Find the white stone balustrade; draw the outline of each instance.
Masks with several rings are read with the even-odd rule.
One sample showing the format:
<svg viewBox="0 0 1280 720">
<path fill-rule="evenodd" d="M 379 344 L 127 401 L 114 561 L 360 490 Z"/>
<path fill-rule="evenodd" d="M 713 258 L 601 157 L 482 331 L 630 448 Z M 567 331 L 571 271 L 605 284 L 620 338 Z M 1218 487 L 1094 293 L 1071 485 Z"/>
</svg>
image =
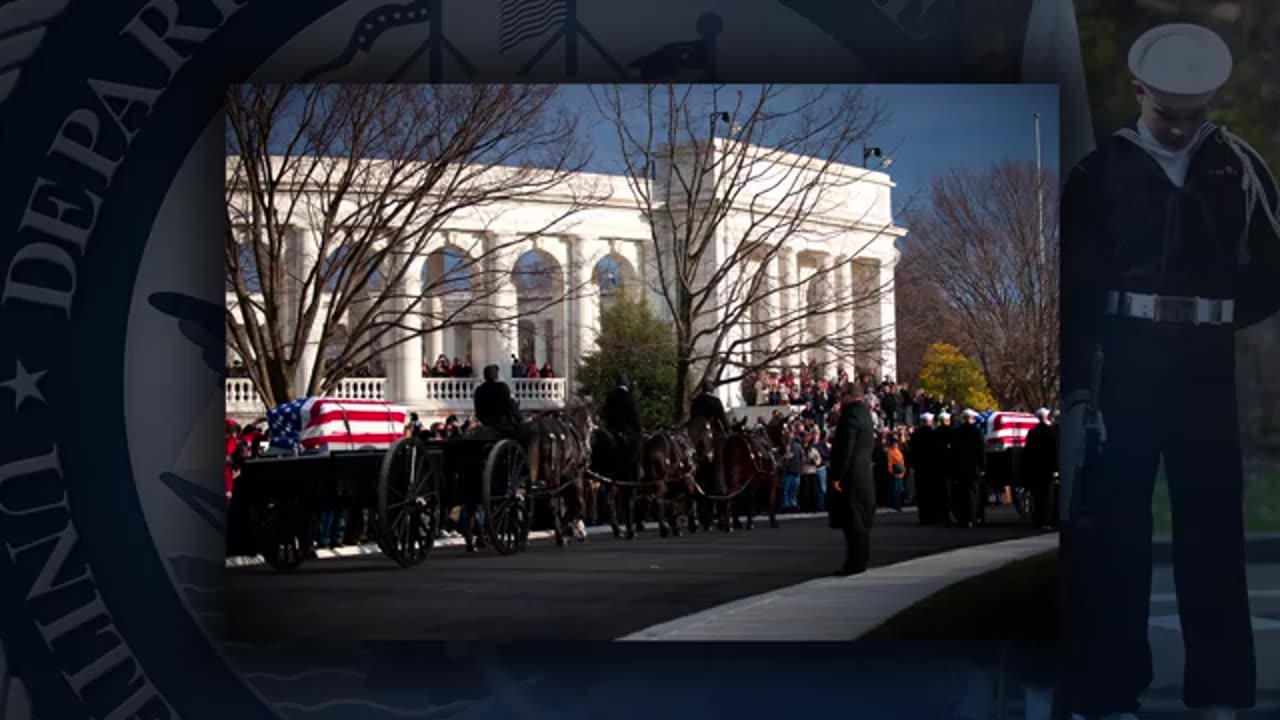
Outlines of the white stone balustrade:
<svg viewBox="0 0 1280 720">
<path fill-rule="evenodd" d="M 265 407 L 251 380 L 247 378 L 227 378 L 225 383 L 226 399 L 226 410 L 228 415 L 237 417 L 261 412 Z"/>
<path fill-rule="evenodd" d="M 466 416 L 473 412 L 473 393 L 482 380 L 478 378 L 422 378 L 421 400 L 408 404 L 409 409 L 416 412 L 427 422 L 453 415 Z M 562 378 L 516 379 L 508 383 L 524 411 L 542 411 L 563 408 L 567 395 L 567 381 Z M 263 417 L 267 408 L 258 395 L 251 381 L 246 378 L 229 378 L 226 382 L 226 409 L 228 417 L 248 421 Z M 328 396 L 342 399 L 365 400 L 386 400 L 386 378 L 346 378 Z M 402 402 L 392 398 L 391 402 Z"/>
<path fill-rule="evenodd" d="M 386 378 L 347 378 L 339 381 L 338 386 L 327 395 L 330 397 L 357 400 L 386 400 Z"/>
<path fill-rule="evenodd" d="M 513 379 L 512 384 L 512 392 L 519 402 L 522 409 L 533 410 L 539 410 L 563 408 L 566 398 L 566 381 L 561 378 L 548 378 L 544 379 Z"/>
</svg>

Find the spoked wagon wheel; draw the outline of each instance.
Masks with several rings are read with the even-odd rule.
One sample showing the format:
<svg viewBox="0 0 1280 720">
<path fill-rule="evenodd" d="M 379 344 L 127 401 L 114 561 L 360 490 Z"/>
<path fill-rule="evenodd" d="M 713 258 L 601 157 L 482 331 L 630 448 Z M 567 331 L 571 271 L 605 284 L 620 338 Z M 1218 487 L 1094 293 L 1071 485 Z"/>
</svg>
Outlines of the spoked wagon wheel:
<svg viewBox="0 0 1280 720">
<path fill-rule="evenodd" d="M 295 570 L 304 562 L 313 545 L 312 514 L 304 508 L 292 503 L 274 503 L 268 505 L 257 513 L 258 548 L 265 562 L 275 570 L 287 573 Z"/>
<path fill-rule="evenodd" d="M 381 551 L 403 567 L 413 567 L 423 562 L 432 548 L 440 519 L 440 495 L 437 479 L 431 471 L 426 450 L 422 442 L 414 438 L 401 438 L 384 455 L 379 475 L 375 535 Z"/>
<path fill-rule="evenodd" d="M 1033 499 L 1029 491 L 1023 488 L 1015 488 L 1013 492 L 1014 496 L 1014 502 L 1018 515 L 1024 519 L 1030 519 L 1033 514 Z"/>
<path fill-rule="evenodd" d="M 483 498 L 486 516 L 484 522 L 485 528 L 494 547 L 500 554 L 508 555 L 523 551 L 527 546 L 532 518 L 531 475 L 526 453 L 521 444 L 509 439 L 504 439 L 495 444 L 488 453 L 482 480 Z"/>
</svg>

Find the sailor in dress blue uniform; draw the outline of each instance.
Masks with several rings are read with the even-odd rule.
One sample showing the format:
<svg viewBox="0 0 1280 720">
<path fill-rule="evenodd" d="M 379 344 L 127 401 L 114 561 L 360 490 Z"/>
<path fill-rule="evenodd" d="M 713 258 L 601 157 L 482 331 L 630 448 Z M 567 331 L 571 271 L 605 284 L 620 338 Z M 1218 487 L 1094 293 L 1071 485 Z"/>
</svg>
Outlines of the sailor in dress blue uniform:
<svg viewBox="0 0 1280 720">
<path fill-rule="evenodd" d="M 1062 543 L 1072 556 L 1068 593 L 1068 705 L 1082 717 L 1131 717 L 1154 676 L 1148 634 L 1152 563 L 1152 493 L 1162 458 L 1171 496 L 1177 601 L 1186 649 L 1184 702 L 1210 718 L 1229 718 L 1255 703 L 1256 666 L 1246 585 L 1242 499 L 1244 486 L 1235 387 L 1235 333 L 1274 314 L 1280 306 L 1280 215 L 1276 183 L 1262 159 L 1244 140 L 1207 120 L 1211 101 L 1230 76 L 1232 60 L 1228 47 L 1215 33 L 1197 25 L 1176 24 L 1157 27 L 1137 39 L 1128 58 L 1140 114 L 1072 169 L 1062 198 L 1062 379 L 1065 411 L 1062 426 L 1064 467 L 1083 455 L 1085 417 L 1096 409 L 1104 420 L 1105 450 L 1084 474 L 1091 489 L 1087 524 L 1068 516 Z M 1197 397 L 1194 418 L 1187 411 L 1188 390 Z"/>
</svg>

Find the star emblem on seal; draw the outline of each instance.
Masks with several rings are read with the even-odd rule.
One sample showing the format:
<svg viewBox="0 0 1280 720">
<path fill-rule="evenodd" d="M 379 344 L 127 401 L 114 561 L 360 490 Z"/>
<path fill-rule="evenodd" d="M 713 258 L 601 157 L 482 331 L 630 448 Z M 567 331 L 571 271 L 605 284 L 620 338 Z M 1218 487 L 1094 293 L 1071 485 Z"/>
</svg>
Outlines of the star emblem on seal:
<svg viewBox="0 0 1280 720">
<path fill-rule="evenodd" d="M 0 386 L 14 392 L 14 406 L 15 412 L 20 410 L 27 399 L 33 399 L 44 404 L 45 399 L 39 387 L 39 382 L 48 371 L 29 372 L 20 360 L 16 360 L 15 374 L 9 381 L 0 382 Z"/>
</svg>

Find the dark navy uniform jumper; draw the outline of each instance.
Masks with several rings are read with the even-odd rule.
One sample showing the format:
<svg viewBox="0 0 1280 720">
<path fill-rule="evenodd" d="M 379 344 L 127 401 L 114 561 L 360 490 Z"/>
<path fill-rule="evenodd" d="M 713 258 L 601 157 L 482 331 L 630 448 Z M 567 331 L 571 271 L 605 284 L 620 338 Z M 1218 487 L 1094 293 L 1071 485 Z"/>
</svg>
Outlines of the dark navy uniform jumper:
<svg viewBox="0 0 1280 720">
<path fill-rule="evenodd" d="M 1072 710 L 1085 715 L 1137 711 L 1139 696 L 1154 678 L 1148 635 L 1152 563 L 1152 496 L 1162 459 L 1172 501 L 1174 566 L 1179 610 L 1187 652 L 1184 699 L 1189 707 L 1254 705 L 1256 671 L 1245 574 L 1242 466 L 1235 383 L 1235 333 L 1270 316 L 1280 308 L 1280 241 L 1276 229 L 1278 195 L 1275 181 L 1259 156 L 1242 140 L 1211 124 L 1194 135 L 1184 186 L 1176 186 L 1159 163 L 1139 145 L 1136 124 L 1111 137 L 1072 170 L 1062 197 L 1062 394 L 1068 398 L 1091 387 L 1091 362 L 1099 346 L 1104 356 L 1098 403 L 1106 426 L 1105 451 L 1090 479 L 1091 511 L 1088 542 L 1082 543 L 1082 580 L 1068 654 L 1075 688 Z"/>
</svg>

